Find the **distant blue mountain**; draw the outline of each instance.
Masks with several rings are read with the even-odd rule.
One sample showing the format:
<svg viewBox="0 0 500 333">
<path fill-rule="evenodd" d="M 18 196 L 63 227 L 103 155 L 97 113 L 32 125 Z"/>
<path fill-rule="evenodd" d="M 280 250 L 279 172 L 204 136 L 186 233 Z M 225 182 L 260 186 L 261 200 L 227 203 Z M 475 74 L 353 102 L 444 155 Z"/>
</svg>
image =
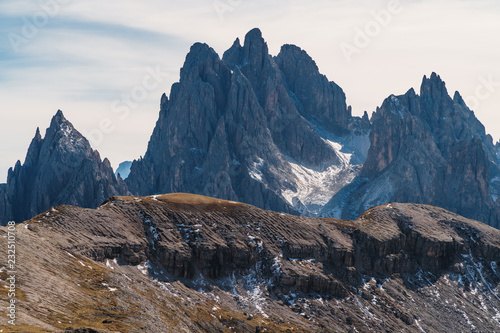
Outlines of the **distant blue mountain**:
<svg viewBox="0 0 500 333">
<path fill-rule="evenodd" d="M 115 175 L 118 179 L 118 174 L 124 180 L 128 177 L 130 173 L 130 169 L 132 165 L 132 161 L 125 161 L 121 163 L 115 172 Z"/>
</svg>

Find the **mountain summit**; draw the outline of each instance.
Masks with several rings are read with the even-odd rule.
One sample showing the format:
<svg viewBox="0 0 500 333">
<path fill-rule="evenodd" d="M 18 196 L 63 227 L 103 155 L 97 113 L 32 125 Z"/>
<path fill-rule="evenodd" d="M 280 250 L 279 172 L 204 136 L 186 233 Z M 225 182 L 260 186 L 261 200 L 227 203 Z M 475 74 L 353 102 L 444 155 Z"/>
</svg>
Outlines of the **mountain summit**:
<svg viewBox="0 0 500 333">
<path fill-rule="evenodd" d="M 114 177 L 110 163 L 106 158 L 102 161 L 97 151 L 92 150 L 89 143 L 72 125 L 59 110 L 52 119 L 43 139 L 38 128 L 28 150 L 24 164 L 18 161 L 13 169 L 9 169 L 7 183 L 0 186 L 0 219 L 3 224 L 11 220 L 22 222 L 56 205 L 63 204 L 70 204 L 85 207 L 96 207 L 110 196 L 127 193 L 125 184 Z"/>
<path fill-rule="evenodd" d="M 403 96 L 390 96 L 375 113 L 372 119 L 371 145 L 367 159 L 359 176 L 352 184 L 338 193 L 324 209 L 323 213 L 336 212 L 330 216 L 354 218 L 370 207 L 390 201 L 422 203 L 442 207 L 467 217 L 480 220 L 499 228 L 499 213 L 497 200 L 500 189 L 498 178 L 500 174 L 500 168 L 492 138 L 485 133 L 485 128 L 466 105 L 457 91 L 452 99 L 448 94 L 445 84 L 437 74 L 433 73 L 429 78 L 424 77 L 422 83 L 419 96 L 411 89 Z"/>
<path fill-rule="evenodd" d="M 341 151 L 343 147 L 330 139 L 342 136 L 346 140 L 356 135 L 349 133 L 349 123 L 362 122 L 362 118 L 353 118 L 346 106 L 344 93 L 338 86 L 321 75 L 311 58 L 297 47 L 285 46 L 277 57 L 269 56 L 267 44 L 257 28 L 247 34 L 242 46 L 238 38 L 221 59 L 211 47 L 198 43 L 192 46 L 181 71 L 180 81 L 172 86 L 170 98 L 164 96 L 158 121 L 143 159 L 134 162 L 129 176 L 126 181 L 131 192 L 140 195 L 159 193 L 186 192 L 206 195 L 253 204 L 263 208 L 285 212 L 314 214 L 347 182 L 357 174 L 360 168 L 350 164 L 350 157 Z M 365 131 L 361 131 L 353 142 L 368 141 L 369 122 Z"/>
<path fill-rule="evenodd" d="M 176 192 L 195 193 L 249 203 L 267 209 L 311 216 L 331 216 L 353 219 L 370 207 L 392 201 L 422 203 L 440 206 L 470 218 L 474 218 L 498 227 L 500 218 L 497 199 L 500 194 L 500 171 L 496 148 L 483 126 L 467 106 L 458 92 L 450 98 L 444 81 L 435 73 L 423 77 L 419 96 L 412 88 L 403 96 L 389 96 L 369 120 L 367 113 L 361 118 L 352 116 L 343 90 L 319 72 L 317 65 L 306 52 L 293 45 L 284 45 L 276 57 L 269 55 L 268 47 L 259 29 L 253 29 L 245 37 L 243 46 L 238 38 L 221 58 L 206 44 L 195 44 L 186 58 L 179 82 L 172 86 L 170 99 L 163 98 L 162 109 L 144 159 L 134 162 L 127 183 L 132 193 L 139 195 Z"/>
</svg>

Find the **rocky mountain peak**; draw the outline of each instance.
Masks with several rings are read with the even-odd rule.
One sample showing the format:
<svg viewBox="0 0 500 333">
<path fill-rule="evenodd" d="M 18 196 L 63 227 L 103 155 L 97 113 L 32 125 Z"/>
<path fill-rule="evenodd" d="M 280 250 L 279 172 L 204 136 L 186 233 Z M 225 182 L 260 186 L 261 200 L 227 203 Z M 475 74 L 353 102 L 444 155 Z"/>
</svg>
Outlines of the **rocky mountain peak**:
<svg viewBox="0 0 500 333">
<path fill-rule="evenodd" d="M 261 31 L 257 28 L 250 30 L 246 35 L 243 47 L 244 64 L 249 63 L 255 68 L 259 68 L 263 66 L 263 60 L 268 57 L 269 53 L 267 44 L 264 39 Z"/>
<path fill-rule="evenodd" d="M 243 46 L 237 38 L 221 59 L 208 45 L 197 43 L 191 49 L 182 70 L 180 81 L 172 86 L 169 103 L 162 103 L 160 116 L 148 146 L 144 159 L 133 163 L 130 174 L 126 181 L 133 194 L 143 195 L 159 193 L 186 192 L 215 196 L 223 199 L 236 200 L 275 210 L 293 212 L 293 202 L 300 202 L 294 195 L 300 195 L 303 200 L 308 194 L 301 192 L 302 182 L 312 182 L 315 174 L 325 172 L 324 176 L 340 177 L 339 172 L 348 166 L 350 158 L 340 159 L 340 146 L 330 143 L 323 135 L 334 137 L 350 133 L 348 127 L 352 117 L 346 105 L 344 92 L 338 86 L 319 73 L 317 65 L 306 53 L 296 46 L 284 46 L 282 55 L 274 58 L 268 52 L 268 47 L 259 29 L 254 29 L 246 34 Z M 350 178 L 359 169 L 351 168 L 342 177 Z M 321 133 L 315 128 L 316 124 L 325 125 Z M 338 190 L 334 186 L 327 185 L 327 192 Z M 301 169 L 294 173 L 291 168 Z M 362 123 L 369 127 L 369 121 Z"/>
<path fill-rule="evenodd" d="M 71 153 L 71 154 L 80 152 L 86 154 L 91 154 L 92 149 L 88 141 L 80 132 L 76 130 L 71 122 L 66 119 L 62 111 L 60 109 L 53 117 L 51 121 L 50 126 L 46 131 L 44 141 L 52 143 L 49 145 L 53 148 L 57 147 L 57 150 L 63 152 Z M 44 152 L 45 156 L 48 152 Z"/>
<path fill-rule="evenodd" d="M 280 51 L 280 55 L 285 58 L 293 59 L 297 63 L 302 63 L 300 64 L 305 67 L 302 74 L 307 75 L 315 75 L 319 74 L 319 69 L 315 61 L 310 57 L 308 53 L 297 46 L 292 44 L 286 44 L 281 47 Z"/>
<path fill-rule="evenodd" d="M 453 98 L 453 100 L 454 102 L 459 104 L 459 105 L 467 107 L 466 106 L 466 104 L 461 95 L 458 91 L 455 91 Z"/>
<path fill-rule="evenodd" d="M 115 179 L 109 160 L 100 161 L 99 153 L 91 148 L 89 143 L 64 116 L 60 109 L 52 119 L 43 139 L 38 128 L 29 147 L 24 164 L 18 161 L 14 169 L 9 170 L 5 193 L 0 199 L 0 223 L 5 223 L 10 220 L 20 222 L 44 211 L 55 205 L 62 204 L 71 204 L 86 207 L 95 207 L 111 195 L 128 194 L 125 184 Z"/>
<path fill-rule="evenodd" d="M 166 94 L 167 93 L 163 93 L 160 100 L 160 110 L 162 111 L 166 111 L 168 104 L 169 100 Z"/>
<path fill-rule="evenodd" d="M 64 115 L 62 111 L 62 110 L 59 109 L 53 117 L 51 122 L 51 126 L 54 124 L 61 124 L 65 122 L 67 122 L 67 120 Z"/>
<path fill-rule="evenodd" d="M 285 77 L 288 87 L 292 92 L 299 103 L 298 109 L 302 116 L 317 125 L 331 131 L 339 136 L 346 134 L 348 130 L 349 123 L 352 117 L 351 110 L 346 104 L 346 97 L 342 89 L 334 82 L 329 82 L 327 78 L 319 72 L 318 66 L 312 58 L 304 51 L 300 48 L 294 45 L 284 45 L 275 59 L 276 63 Z"/>
<path fill-rule="evenodd" d="M 494 202 L 500 193 L 500 183 L 492 181 L 500 172 L 491 136 L 486 135 L 484 127 L 464 103 L 460 95 L 456 92 L 453 99 L 448 95 L 445 83 L 435 72 L 429 78 L 425 76 L 422 83 L 420 97 L 411 88 L 405 95 L 388 97 L 372 118 L 371 144 L 366 161 L 360 174 L 362 179 L 354 181 L 352 186 L 348 189 L 350 198 L 346 200 L 341 192 L 332 202 L 338 201 L 343 206 L 348 201 L 345 218 L 353 218 L 369 207 L 391 201 L 423 203 L 442 207 L 471 218 L 483 221 L 493 226 L 499 226 L 499 221 Z"/>
<path fill-rule="evenodd" d="M 433 72 L 428 79 L 425 75 L 423 79 L 420 90 L 420 95 L 426 114 L 424 115 L 433 127 L 437 127 L 441 117 L 448 117 L 453 110 L 453 101 L 449 95 L 445 83 L 440 76 Z"/>
<path fill-rule="evenodd" d="M 265 44 L 265 43 L 261 30 L 258 28 L 252 28 L 245 36 L 245 40 L 244 44 L 247 45 L 254 43 L 256 43 Z M 239 40 L 239 38 L 236 39 Z"/>
<path fill-rule="evenodd" d="M 58 110 L 56 114 L 53 117 L 51 121 L 50 126 L 47 130 L 53 132 L 57 132 L 61 131 L 64 132 L 67 136 L 71 134 L 74 129 L 73 125 L 66 119 L 62 111 Z"/>
<path fill-rule="evenodd" d="M 213 48 L 204 43 L 195 43 L 190 49 L 190 51 L 187 55 L 183 66 L 181 70 L 181 82 L 185 80 L 190 81 L 195 81 L 199 78 L 206 82 L 209 79 L 206 77 L 215 71 L 218 71 L 220 64 L 220 58 Z"/>
<path fill-rule="evenodd" d="M 423 98 L 423 96 L 430 95 L 434 99 L 441 97 L 448 96 L 448 91 L 447 93 L 446 85 L 439 75 L 433 72 L 429 78 L 425 75 L 424 75 L 421 86 L 420 94 Z"/>
<path fill-rule="evenodd" d="M 40 153 L 41 146 L 43 142 L 43 140 L 41 136 L 39 128 L 37 127 L 35 135 L 30 144 L 25 160 L 25 164 L 27 167 L 32 164 L 37 164 Z M 21 167 L 21 163 L 19 160 L 17 164 L 16 162 L 16 168 L 20 169 Z"/>
<path fill-rule="evenodd" d="M 413 98 L 414 96 L 418 96 L 417 95 L 414 88 L 413 87 L 409 89 L 405 94 L 405 96 L 409 96 L 407 97 Z"/>
<path fill-rule="evenodd" d="M 105 168 L 111 168 L 111 163 L 108 158 L 104 158 L 103 161 L 102 161 Z M 97 153 L 98 155 L 98 152 Z"/>
<path fill-rule="evenodd" d="M 35 134 L 31 142 L 30 146 L 32 145 L 36 145 L 42 141 L 43 139 L 41 135 L 41 133 L 39 127 L 36 128 Z"/>
<path fill-rule="evenodd" d="M 362 119 L 364 122 L 368 122 L 369 124 L 370 120 L 370 119 L 367 111 L 364 111 L 362 118 Z"/>
<path fill-rule="evenodd" d="M 243 47 L 240 43 L 240 41 L 238 37 L 231 47 L 224 53 L 223 58 L 228 64 L 242 68 L 246 67 L 251 68 L 255 71 L 259 72 L 268 67 L 269 53 L 267 44 L 263 38 L 261 30 L 256 28 L 248 32 L 245 37 Z"/>
<path fill-rule="evenodd" d="M 236 48 L 241 47 L 241 43 L 239 37 L 237 37 L 234 42 L 232 46 L 232 47 Z"/>
<path fill-rule="evenodd" d="M 448 91 L 446 88 L 446 83 L 442 80 L 440 76 L 433 72 L 428 79 L 426 75 L 422 80 L 422 84 L 420 87 L 420 96 L 425 104 L 429 105 L 433 105 L 434 112 L 444 112 L 448 111 L 452 102 L 452 98 L 448 95 Z"/>
<path fill-rule="evenodd" d="M 36 130 L 35 136 L 33 140 L 40 141 L 42 139 L 39 127 L 37 127 Z"/>
<path fill-rule="evenodd" d="M 83 135 L 76 130 L 75 129 L 72 123 L 67 120 L 61 110 L 58 110 L 56 114 L 52 118 L 50 125 L 46 132 L 46 136 L 48 135 L 55 140 L 59 140 L 64 137 L 65 138 L 69 138 L 80 141 L 83 140 L 85 141 L 85 146 L 90 145 Z M 75 143 L 74 141 L 71 143 Z"/>
</svg>

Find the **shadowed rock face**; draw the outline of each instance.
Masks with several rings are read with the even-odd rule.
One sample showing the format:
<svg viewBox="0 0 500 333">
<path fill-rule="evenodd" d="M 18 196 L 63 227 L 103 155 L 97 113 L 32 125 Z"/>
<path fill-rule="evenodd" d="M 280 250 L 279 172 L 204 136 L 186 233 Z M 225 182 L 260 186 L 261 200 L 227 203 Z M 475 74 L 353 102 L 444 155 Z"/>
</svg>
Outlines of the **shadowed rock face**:
<svg viewBox="0 0 500 333">
<path fill-rule="evenodd" d="M 237 70 L 232 73 L 228 66 L 220 60 L 215 51 L 204 44 L 196 44 L 192 48 L 181 71 L 181 81 L 173 86 L 170 100 L 164 99 L 160 116 L 152 136 L 144 159 L 134 162 L 127 180 L 130 190 L 134 193 L 152 193 L 182 191 L 209 194 L 219 197 L 235 200 L 251 201 L 260 206 L 285 211 L 293 211 L 270 187 L 280 188 L 272 173 L 283 161 L 266 125 L 267 121 L 263 111 L 256 98 L 247 79 Z"/>
<path fill-rule="evenodd" d="M 424 76 L 419 97 L 412 89 L 404 95 L 388 97 L 372 118 L 371 146 L 365 163 L 358 179 L 342 193 L 338 193 L 327 206 L 324 212 L 340 206 L 344 207 L 342 217 L 347 218 L 356 217 L 369 207 L 391 201 L 423 203 L 440 206 L 468 217 L 483 221 L 495 227 L 499 227 L 498 212 L 494 204 L 500 188 L 494 180 L 500 173 L 495 149 L 491 137 L 485 134 L 484 127 L 467 107 L 457 92 L 453 99 L 448 95 L 444 82 L 434 72 L 429 79 Z"/>
<path fill-rule="evenodd" d="M 98 152 L 91 149 L 89 142 L 82 136 L 64 116 L 60 110 L 53 118 L 43 139 L 38 128 L 29 148 L 23 165 L 19 160 L 15 167 L 9 170 L 7 182 L 0 187 L 0 222 L 4 224 L 11 220 L 19 222 L 25 220 L 46 210 L 53 206 L 61 204 L 69 204 L 84 207 L 96 207 L 110 196 L 127 193 L 126 186 L 122 181 L 115 179 L 110 163 L 107 159 L 101 160 Z"/>
<path fill-rule="evenodd" d="M 87 328 L 134 332 L 144 331 L 167 332 L 183 330 L 191 332 L 218 332 L 231 327 L 238 327 L 238 332 L 255 332 L 258 328 L 273 332 L 292 330 L 304 332 L 359 331 L 470 331 L 498 331 L 499 285 L 500 231 L 436 207 L 414 204 L 389 204 L 371 209 L 354 221 L 306 218 L 266 211 L 244 204 L 188 194 L 171 194 L 147 197 L 113 197 L 95 210 L 61 206 L 17 226 L 18 244 L 21 249 L 18 271 L 23 278 L 18 293 L 30 297 L 19 304 L 18 313 L 23 313 L 19 325 L 45 328 L 49 330 Z M 37 299 L 44 299 L 44 307 L 31 304 Z M 57 284 L 47 283 L 57 278 Z"/>
</svg>

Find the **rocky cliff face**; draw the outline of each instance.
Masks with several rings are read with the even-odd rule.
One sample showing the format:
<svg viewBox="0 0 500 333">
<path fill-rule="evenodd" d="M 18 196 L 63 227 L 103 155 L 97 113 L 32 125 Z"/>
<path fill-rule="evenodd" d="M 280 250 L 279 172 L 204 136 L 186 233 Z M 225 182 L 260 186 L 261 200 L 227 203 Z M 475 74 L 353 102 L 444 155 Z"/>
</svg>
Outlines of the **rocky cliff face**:
<svg viewBox="0 0 500 333">
<path fill-rule="evenodd" d="M 440 206 L 468 217 L 477 219 L 499 227 L 495 203 L 498 187 L 495 180 L 500 174 L 495 148 L 491 137 L 485 133 L 484 127 L 467 107 L 460 95 L 456 92 L 453 100 L 448 94 L 444 82 L 434 72 L 429 79 L 424 77 L 419 96 L 412 89 L 402 96 L 392 96 L 387 99 L 374 115 L 372 121 L 371 144 L 366 161 L 358 178 L 334 198 L 325 209 L 347 218 L 355 217 L 370 207 L 390 201 L 423 203 Z"/>
<path fill-rule="evenodd" d="M 98 152 L 91 149 L 89 142 L 82 136 L 64 116 L 59 110 L 53 118 L 43 139 L 38 128 L 29 148 L 23 165 L 19 160 L 13 169 L 11 168 L 8 173 L 7 184 L 3 184 L 0 188 L 0 220 L 2 225 L 11 220 L 20 222 L 40 213 L 55 205 L 64 204 L 70 204 L 85 207 L 96 207 L 107 198 L 114 195 L 127 193 L 126 186 L 121 180 L 116 180 L 108 160 L 101 161 Z"/>
<path fill-rule="evenodd" d="M 180 81 L 172 86 L 170 99 L 163 95 L 159 119 L 150 140 L 144 159 L 135 162 L 126 181 L 131 192 L 144 195 L 158 193 L 183 192 L 196 193 L 249 203 L 271 210 L 295 213 L 319 209 L 341 186 L 338 178 L 352 179 L 360 168 L 350 165 L 350 160 L 341 150 L 342 146 L 331 142 L 311 121 L 323 124 L 327 135 L 347 135 L 349 122 L 354 121 L 345 104 L 345 96 L 340 88 L 320 74 L 316 66 L 306 53 L 295 47 L 286 46 L 276 59 L 269 55 L 267 46 L 258 28 L 247 33 L 243 47 L 237 39 L 221 60 L 212 48 L 204 44 L 196 44 L 191 48 L 181 72 Z M 326 195 L 314 196 L 311 183 L 319 179 L 324 180 L 322 192 Z M 307 63 L 307 77 L 296 79 L 292 74 L 303 63 Z M 366 137 L 369 129 L 357 134 L 357 137 Z"/>
<path fill-rule="evenodd" d="M 19 254 L 18 275 L 23 277 L 17 292 L 22 301 L 18 308 L 20 329 L 28 332 L 43 328 L 49 331 L 89 328 L 109 331 L 148 332 L 219 332 L 231 329 L 242 332 L 408 331 L 499 331 L 500 232 L 479 222 L 469 220 L 439 208 L 414 204 L 389 204 L 371 209 L 354 221 L 327 219 L 313 219 L 266 211 L 240 203 L 187 194 L 171 194 L 146 197 L 113 197 L 95 210 L 60 206 L 17 226 L 17 245 L 23 249 Z M 0 268 L 0 279 L 6 280 L 6 269 Z M 0 237 L 0 246 L 6 246 L 6 237 Z M 0 258 L 0 267 L 5 267 L 6 259 Z M 0 298 L 1 307 L 6 306 L 6 298 Z M 5 317 L 0 317 L 0 323 L 5 324 Z"/>
<path fill-rule="evenodd" d="M 284 45 L 275 60 L 286 80 L 287 85 L 297 100 L 299 105 L 298 109 L 305 118 L 317 124 L 320 124 L 333 133 L 339 136 L 349 133 L 349 124 L 352 118 L 351 109 L 347 107 L 345 94 L 341 88 L 334 82 L 329 82 L 325 76 L 319 73 L 318 67 L 314 61 L 307 53 L 296 46 L 292 45 Z"/>
</svg>

